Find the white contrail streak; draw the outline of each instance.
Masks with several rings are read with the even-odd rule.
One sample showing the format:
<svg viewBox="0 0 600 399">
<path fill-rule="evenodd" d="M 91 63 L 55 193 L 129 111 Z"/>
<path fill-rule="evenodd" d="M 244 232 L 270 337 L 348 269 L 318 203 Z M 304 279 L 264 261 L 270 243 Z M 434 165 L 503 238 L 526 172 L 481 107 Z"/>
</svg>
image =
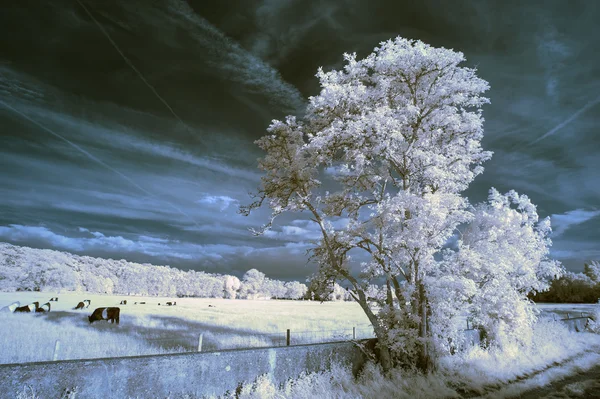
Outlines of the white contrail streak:
<svg viewBox="0 0 600 399">
<path fill-rule="evenodd" d="M 124 60 L 139 77 L 144 83 L 167 108 L 173 116 L 189 130 L 190 130 L 189 126 L 183 121 L 169 104 L 145 78 L 143 75 L 134 65 L 120 49 L 116 43 L 109 34 L 104 28 L 96 19 L 86 6 L 79 0 L 76 0 L 78 3 L 85 11 L 88 15 L 95 23 L 101 31 Z"/>
<path fill-rule="evenodd" d="M 164 203 L 191 221 L 198 227 L 200 227 L 198 223 L 189 215 L 179 208 L 166 200 L 160 198 L 148 191 L 137 183 L 132 179 L 116 169 L 112 167 L 100 159 L 66 138 L 34 120 L 25 114 L 4 102 L 5 101 L 0 100 L 0 104 L 47 132 L 56 137 L 62 140 L 95 162 L 116 174 L 129 183 L 147 195 Z"/>
<path fill-rule="evenodd" d="M 600 95 L 596 99 L 589 102 L 584 106 L 568 118 L 540 137 L 529 144 L 530 145 L 534 144 L 555 133 L 578 117 L 580 115 L 600 102 Z"/>
</svg>

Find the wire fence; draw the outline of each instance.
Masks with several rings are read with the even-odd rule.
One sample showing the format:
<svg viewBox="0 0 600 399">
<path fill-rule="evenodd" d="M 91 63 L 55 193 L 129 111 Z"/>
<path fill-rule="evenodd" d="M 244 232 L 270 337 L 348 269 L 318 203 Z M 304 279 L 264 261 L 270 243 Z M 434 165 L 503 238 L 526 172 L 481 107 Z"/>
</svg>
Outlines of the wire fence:
<svg viewBox="0 0 600 399">
<path fill-rule="evenodd" d="M 59 360 L 65 360 L 85 358 L 130 356 L 181 353 L 213 351 L 236 349 L 245 349 L 341 342 L 373 338 L 375 337 L 373 327 L 367 324 L 340 329 L 330 330 L 323 329 L 306 331 L 295 331 L 291 329 L 272 333 L 238 332 L 219 333 L 212 331 L 184 331 L 154 332 L 154 335 L 146 336 L 142 333 L 117 339 L 106 339 L 101 341 L 85 343 L 85 352 L 81 352 L 81 346 L 69 340 L 57 340 L 44 344 L 30 361 Z M 580 332 L 586 329 L 589 316 L 583 313 L 565 313 L 567 314 L 554 315 L 554 319 L 567 325 L 570 330 Z M 473 332 L 475 327 L 471 319 L 466 319 L 466 332 Z"/>
<path fill-rule="evenodd" d="M 92 353 L 97 352 L 99 357 L 112 357 L 197 352 L 234 349 L 245 349 L 288 346 L 312 344 L 341 342 L 373 338 L 375 334 L 371 325 L 360 325 L 344 329 L 330 330 L 295 331 L 289 329 L 285 331 L 272 333 L 222 334 L 210 332 L 170 332 L 168 336 L 148 337 L 129 337 L 125 340 L 117 340 L 113 343 L 110 339 L 100 342 L 86 343 L 86 348 Z M 71 342 L 58 339 L 53 344 L 53 352 L 49 360 L 63 360 L 80 358 L 72 352 Z"/>
</svg>

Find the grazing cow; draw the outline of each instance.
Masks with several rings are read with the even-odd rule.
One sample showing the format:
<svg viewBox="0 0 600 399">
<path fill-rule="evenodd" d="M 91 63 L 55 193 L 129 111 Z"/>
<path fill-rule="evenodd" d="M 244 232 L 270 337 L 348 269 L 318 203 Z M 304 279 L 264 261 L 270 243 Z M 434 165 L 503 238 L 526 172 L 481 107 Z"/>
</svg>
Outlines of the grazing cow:
<svg viewBox="0 0 600 399">
<path fill-rule="evenodd" d="M 83 309 L 85 306 L 84 302 L 79 302 L 77 306 L 74 308 L 73 308 L 74 310 Z"/>
<path fill-rule="evenodd" d="M 217 306 L 211 305 L 209 303 L 208 307 L 215 307 Z"/>
<path fill-rule="evenodd" d="M 172 306 L 172 302 L 166 302 L 166 305 L 171 306 Z"/>
<path fill-rule="evenodd" d="M 58 301 L 58 297 L 54 297 L 50 299 L 49 302 L 54 301 L 56 301 L 54 302 Z"/>
<path fill-rule="evenodd" d="M 127 300 L 123 300 L 119 303 L 122 305 L 126 305 L 127 304 Z"/>
<path fill-rule="evenodd" d="M 46 312 L 50 312 L 51 306 L 49 302 L 48 302 L 43 305 L 42 305 L 36 309 L 36 312 L 40 312 L 41 313 Z"/>
<path fill-rule="evenodd" d="M 2 307 L 0 310 L 1 313 L 8 312 L 13 313 L 17 307 L 18 308 L 20 306 L 20 302 L 16 301 L 17 302 L 14 302 L 10 305 Z"/>
<path fill-rule="evenodd" d="M 146 304 L 146 302 L 139 302 L 139 304 Z"/>
<path fill-rule="evenodd" d="M 99 308 L 96 308 L 92 314 L 92 315 L 88 317 L 90 324 L 95 321 L 102 320 L 112 321 L 110 322 L 114 324 L 115 320 L 117 324 L 119 324 L 120 308 L 116 307 L 103 307 Z"/>
<path fill-rule="evenodd" d="M 89 300 L 87 299 L 82 302 L 85 304 L 85 308 L 89 308 L 90 304 L 91 304 L 91 300 Z"/>
<path fill-rule="evenodd" d="M 39 306 L 39 302 L 34 302 L 30 304 L 20 307 L 16 307 L 14 310 L 14 312 L 36 312 Z"/>
</svg>

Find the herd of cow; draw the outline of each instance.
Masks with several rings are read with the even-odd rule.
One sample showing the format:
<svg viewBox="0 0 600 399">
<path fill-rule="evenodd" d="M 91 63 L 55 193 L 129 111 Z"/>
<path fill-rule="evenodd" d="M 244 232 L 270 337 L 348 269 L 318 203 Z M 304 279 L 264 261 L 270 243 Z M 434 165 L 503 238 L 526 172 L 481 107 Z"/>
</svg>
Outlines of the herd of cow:
<svg viewBox="0 0 600 399">
<path fill-rule="evenodd" d="M 50 302 L 54 302 L 58 301 L 58 297 L 54 297 L 41 306 L 37 301 L 24 306 L 20 306 L 20 302 L 16 301 L 10 305 L 0 308 L 0 312 L 21 313 L 41 313 L 50 312 L 51 308 Z M 120 311 L 120 307 L 101 307 L 95 309 L 88 319 L 91 324 L 95 321 L 104 320 L 119 324 Z M 72 310 L 86 309 L 90 306 L 91 300 L 86 299 L 78 303 Z M 175 306 L 177 302 L 166 302 L 166 306 Z M 122 305 L 127 305 L 127 300 L 123 300 L 119 303 Z M 145 304 L 147 302 L 135 302 L 134 304 Z M 159 302 L 158 305 L 162 305 Z"/>
</svg>

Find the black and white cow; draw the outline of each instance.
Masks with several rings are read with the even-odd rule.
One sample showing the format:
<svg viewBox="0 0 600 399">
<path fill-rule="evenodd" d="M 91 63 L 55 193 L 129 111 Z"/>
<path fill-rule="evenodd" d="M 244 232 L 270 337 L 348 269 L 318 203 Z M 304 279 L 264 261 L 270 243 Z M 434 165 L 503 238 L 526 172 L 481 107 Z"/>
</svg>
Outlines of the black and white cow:
<svg viewBox="0 0 600 399">
<path fill-rule="evenodd" d="M 120 308 L 116 307 L 102 307 L 94 310 L 91 316 L 87 317 L 91 325 L 94 321 L 105 320 L 109 321 L 113 324 L 116 320 L 116 324 L 119 324 L 120 312 Z"/>
<path fill-rule="evenodd" d="M 36 312 L 39 306 L 39 302 L 34 302 L 30 304 L 20 307 L 16 307 L 14 311 L 15 313 L 22 312 L 26 313 L 31 312 Z"/>
<path fill-rule="evenodd" d="M 46 312 L 50 312 L 51 306 L 49 302 L 46 303 L 40 306 L 36 309 L 36 312 L 42 313 Z"/>
</svg>

